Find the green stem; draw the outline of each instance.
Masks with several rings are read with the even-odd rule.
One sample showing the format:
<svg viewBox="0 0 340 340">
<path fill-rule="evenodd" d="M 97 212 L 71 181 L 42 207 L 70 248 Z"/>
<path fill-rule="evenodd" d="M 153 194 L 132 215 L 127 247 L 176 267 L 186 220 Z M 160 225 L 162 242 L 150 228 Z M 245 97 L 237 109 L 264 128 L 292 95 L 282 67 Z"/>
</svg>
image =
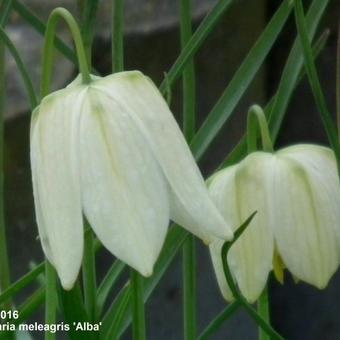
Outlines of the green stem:
<svg viewBox="0 0 340 340">
<path fill-rule="evenodd" d="M 258 129 L 259 127 L 262 143 L 262 149 L 267 152 L 273 152 L 273 145 L 271 139 L 267 121 L 265 114 L 262 108 L 257 105 L 253 105 L 248 111 L 247 134 L 247 140 L 248 154 L 257 150 Z M 268 293 L 267 288 L 265 288 L 258 301 L 258 312 L 260 316 L 264 320 L 266 324 L 270 324 L 269 312 Z M 270 337 L 268 337 L 267 332 L 261 327 L 259 327 L 259 340 L 270 340 Z"/>
<path fill-rule="evenodd" d="M 194 135 L 195 131 L 195 95 L 196 91 L 195 86 L 195 73 L 193 57 L 187 64 L 183 72 L 183 130 L 187 140 L 189 143 L 191 141 Z M 192 8 L 191 0 L 181 0 L 181 46 L 183 50 L 192 36 L 191 17 Z"/>
<path fill-rule="evenodd" d="M 111 34 L 112 41 L 112 72 L 119 72 L 123 71 L 124 67 L 124 54 L 123 45 L 124 31 L 123 33 L 124 27 L 124 0 L 112 0 L 112 36 Z"/>
<path fill-rule="evenodd" d="M 88 65 L 92 65 L 92 48 L 95 29 L 96 20 L 97 12 L 99 1 L 97 0 L 87 0 L 79 2 L 84 5 L 82 18 L 83 16 L 81 28 L 82 37 Z"/>
<path fill-rule="evenodd" d="M 83 265 L 83 281 L 84 293 L 85 305 L 88 316 L 91 322 L 95 322 L 96 312 L 96 278 L 95 255 L 93 240 L 94 236 L 91 231 L 85 234 L 84 250 Z"/>
<path fill-rule="evenodd" d="M 268 287 L 265 287 L 261 295 L 258 300 L 257 305 L 258 312 L 261 317 L 265 320 L 267 324 L 270 324 L 270 317 L 269 300 Z M 259 328 L 259 339 L 262 340 L 270 340 L 270 337 L 266 334 L 268 333 L 264 332 L 262 328 Z"/>
<path fill-rule="evenodd" d="M 257 144 L 258 134 L 258 127 L 260 128 L 260 132 L 262 143 L 262 147 L 264 151 L 269 152 L 273 152 L 273 146 L 270 135 L 269 131 L 266 117 L 261 107 L 257 105 L 253 105 L 248 111 L 247 132 L 247 138 L 248 154 L 257 150 L 258 150 Z"/>
<path fill-rule="evenodd" d="M 340 143 L 340 25 L 339 23 L 338 31 L 337 50 L 337 55 L 336 74 L 336 103 L 337 119 L 337 123 L 338 139 Z"/>
<path fill-rule="evenodd" d="M 196 338 L 197 320 L 196 312 L 197 302 L 197 288 L 196 279 L 197 275 L 196 264 L 196 243 L 194 235 L 189 235 L 183 246 L 183 298 L 184 340 L 191 340 Z M 193 58 L 187 64 L 183 71 L 183 132 L 189 144 L 195 134 L 195 95 L 196 91 L 195 86 L 195 72 Z M 180 20 L 181 46 L 183 50 L 192 37 L 192 26 L 191 22 L 192 0 L 180 0 Z"/>
<path fill-rule="evenodd" d="M 39 33 L 45 35 L 46 27 L 45 23 L 26 6 L 17 0 L 12 0 L 13 4 L 13 8 L 18 15 L 30 26 L 34 29 Z M 55 37 L 55 41 L 54 44 L 57 50 L 59 50 L 69 61 L 75 65 L 77 65 L 77 59 L 76 55 L 73 50 L 62 41 L 59 37 Z"/>
<path fill-rule="evenodd" d="M 239 309 L 240 305 L 241 304 L 237 301 L 233 301 L 235 302 L 230 303 L 221 313 L 217 315 L 213 321 L 211 321 L 211 322 L 201 334 L 198 338 L 198 340 L 206 340 L 210 339 L 213 334 L 223 325 L 225 321 L 229 318 Z"/>
<path fill-rule="evenodd" d="M 196 278 L 197 274 L 196 267 L 196 243 L 194 235 L 189 235 L 187 239 L 183 245 L 183 299 L 184 333 L 184 339 L 187 340 L 196 339 L 196 325 L 197 289 Z"/>
<path fill-rule="evenodd" d="M 87 62 L 86 55 L 82 40 L 80 31 L 78 26 L 75 20 L 69 11 L 63 8 L 57 8 L 52 11 L 49 17 L 46 28 L 45 36 L 45 40 L 43 52 L 42 70 L 41 83 L 40 93 L 42 98 L 47 95 L 50 91 L 51 78 L 52 70 L 54 41 L 56 32 L 56 27 L 59 19 L 62 18 L 68 25 L 75 43 L 78 58 L 78 62 L 80 71 L 82 78 L 83 83 L 88 83 L 91 81 L 90 74 Z"/>
<path fill-rule="evenodd" d="M 132 326 L 133 340 L 146 340 L 145 314 L 144 311 L 144 297 L 143 278 L 138 272 L 131 268 L 131 276 L 130 276 L 132 291 Z"/>
<path fill-rule="evenodd" d="M 10 274 L 8 254 L 7 243 L 5 220 L 4 197 L 4 153 L 5 149 L 4 142 L 4 124 L 5 116 L 4 118 L 5 106 L 6 91 L 5 66 L 5 45 L 0 41 L 0 291 L 6 290 L 10 285 Z M 11 300 L 7 300 L 4 304 L 5 309 L 11 309 Z M 3 23 L 6 23 L 7 18 L 3 17 Z"/>
<path fill-rule="evenodd" d="M 57 297 L 56 284 L 56 274 L 55 270 L 51 264 L 46 260 L 45 271 L 46 288 L 45 307 L 45 324 L 55 324 L 56 322 Z M 55 333 L 45 332 L 45 340 L 55 340 L 56 338 Z"/>
</svg>

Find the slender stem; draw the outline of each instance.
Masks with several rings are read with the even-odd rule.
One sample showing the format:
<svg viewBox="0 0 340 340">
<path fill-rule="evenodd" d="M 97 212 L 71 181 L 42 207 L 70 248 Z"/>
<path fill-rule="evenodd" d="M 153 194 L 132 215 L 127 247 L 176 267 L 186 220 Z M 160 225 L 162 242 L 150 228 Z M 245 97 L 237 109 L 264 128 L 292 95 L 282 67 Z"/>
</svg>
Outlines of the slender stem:
<svg viewBox="0 0 340 340">
<path fill-rule="evenodd" d="M 235 302 L 230 303 L 221 313 L 216 316 L 214 320 L 212 320 L 202 333 L 200 335 L 197 340 L 207 340 L 223 325 L 225 321 L 229 318 L 238 310 L 241 305 L 238 301 L 233 301 Z"/>
<path fill-rule="evenodd" d="M 195 97 L 196 93 L 195 84 L 195 73 L 193 57 L 187 64 L 183 72 L 183 126 L 184 134 L 188 142 L 192 141 L 195 131 Z M 180 0 L 181 8 L 181 44 L 183 50 L 192 36 L 191 18 L 191 14 L 192 0 Z"/>
<path fill-rule="evenodd" d="M 269 152 L 273 152 L 273 146 L 270 135 L 266 117 L 261 107 L 257 105 L 253 105 L 248 111 L 247 134 L 247 138 L 248 154 L 258 149 L 257 145 L 258 131 L 258 127 L 260 128 L 260 132 L 262 143 L 262 147 L 264 151 Z"/>
<path fill-rule="evenodd" d="M 94 235 L 91 231 L 85 234 L 84 250 L 83 265 L 83 281 L 84 293 L 85 305 L 88 316 L 91 322 L 95 322 L 96 312 L 96 277 L 95 256 L 95 252 L 93 242 Z"/>
<path fill-rule="evenodd" d="M 0 40 L 0 291 L 6 290 L 10 285 L 10 274 L 8 254 L 7 243 L 5 220 L 4 197 L 4 150 L 5 152 L 4 143 L 4 119 L 6 91 L 5 68 L 5 46 Z M 11 300 L 9 299 L 3 304 L 6 309 L 11 309 Z M 2 22 L 6 24 L 6 19 L 4 16 Z"/>
<path fill-rule="evenodd" d="M 189 235 L 187 239 L 183 245 L 183 299 L 184 333 L 184 339 L 187 340 L 195 339 L 196 337 L 197 319 L 196 315 L 197 299 L 197 289 L 196 278 L 197 274 L 196 267 L 196 243 L 194 235 Z"/>
<path fill-rule="evenodd" d="M 340 142 L 340 25 L 339 23 L 338 31 L 337 50 L 337 55 L 336 74 L 336 101 L 337 119 L 337 123 L 338 139 Z"/>
<path fill-rule="evenodd" d="M 56 32 L 56 27 L 59 19 L 62 18 L 66 22 L 69 27 L 75 43 L 78 58 L 78 62 L 80 71 L 82 78 L 83 83 L 88 83 L 91 81 L 90 74 L 87 62 L 86 55 L 82 40 L 80 31 L 78 26 L 75 20 L 69 11 L 65 9 L 61 8 L 57 8 L 52 11 L 49 17 L 46 28 L 45 36 L 45 40 L 43 52 L 42 72 L 40 93 L 42 98 L 50 92 L 51 76 L 52 72 L 53 54 L 54 41 Z"/>
<path fill-rule="evenodd" d="M 45 34 L 46 28 L 45 22 L 43 21 L 25 5 L 20 2 L 21 1 L 16 0 L 12 0 L 13 4 L 13 8 L 16 13 L 29 25 L 39 33 L 41 34 Z M 58 37 L 56 37 L 54 42 L 55 46 L 69 61 L 75 65 L 77 65 L 77 59 L 76 55 L 72 49 L 67 45 Z"/>
<path fill-rule="evenodd" d="M 57 295 L 56 284 L 56 274 L 55 270 L 50 263 L 46 260 L 45 269 L 46 290 L 45 305 L 45 324 L 55 324 L 56 322 Z M 45 332 L 45 340 L 55 340 L 56 338 L 55 333 Z"/>
<path fill-rule="evenodd" d="M 194 235 L 189 235 L 183 246 L 183 299 L 184 333 L 184 340 L 191 340 L 196 338 L 197 320 L 196 312 L 197 302 L 197 291 L 196 278 L 197 274 L 196 265 L 196 243 Z M 195 133 L 195 73 L 193 58 L 187 64 L 183 72 L 183 132 L 189 144 Z M 192 36 L 191 15 L 192 0 L 180 0 L 181 46 L 183 50 Z"/>
<path fill-rule="evenodd" d="M 268 287 L 266 286 L 258 300 L 257 305 L 258 312 L 261 317 L 265 320 L 267 324 L 270 324 L 270 319 L 269 300 Z M 259 339 L 262 340 L 270 340 L 270 337 L 266 334 L 268 333 L 264 332 L 262 328 L 259 328 Z"/>
<path fill-rule="evenodd" d="M 86 0 L 79 3 L 84 4 L 81 29 L 82 37 L 88 65 L 92 65 L 92 48 L 95 29 L 96 20 L 96 16 L 99 2 L 98 0 Z"/>
<path fill-rule="evenodd" d="M 131 273 L 130 280 L 131 278 L 132 296 L 132 326 L 133 340 L 146 340 L 145 314 L 144 313 L 144 295 L 143 282 L 143 278 L 138 272 L 131 268 Z"/>
<path fill-rule="evenodd" d="M 112 72 L 121 72 L 124 68 L 124 54 L 123 45 L 124 31 L 123 33 L 124 27 L 124 0 L 112 0 L 112 36 L 111 34 L 112 41 Z"/>
</svg>

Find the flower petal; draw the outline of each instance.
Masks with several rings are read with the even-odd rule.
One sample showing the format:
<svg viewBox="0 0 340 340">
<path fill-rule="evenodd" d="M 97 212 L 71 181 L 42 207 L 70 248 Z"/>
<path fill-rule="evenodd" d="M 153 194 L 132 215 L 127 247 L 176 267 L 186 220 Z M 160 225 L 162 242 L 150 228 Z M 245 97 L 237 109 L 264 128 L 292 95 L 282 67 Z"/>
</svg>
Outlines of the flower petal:
<svg viewBox="0 0 340 340">
<path fill-rule="evenodd" d="M 71 91 L 62 90 L 44 98 L 34 114 L 31 127 L 31 163 L 36 214 L 39 233 L 44 251 L 48 259 L 55 267 L 65 289 L 71 289 L 77 277 L 81 265 L 83 249 L 83 230 L 80 193 L 78 149 L 79 139 L 79 121 L 84 91 L 78 88 Z"/>
<path fill-rule="evenodd" d="M 217 207 L 221 212 L 223 216 L 228 216 L 232 223 L 234 230 L 240 226 L 253 212 L 258 212 L 247 229 L 231 249 L 228 256 L 228 262 L 234 277 L 242 293 L 250 303 L 256 301 L 265 286 L 272 264 L 274 248 L 273 236 L 269 226 L 269 222 L 267 188 L 269 184 L 272 155 L 261 152 L 257 152 L 250 155 L 239 164 L 220 171 L 209 182 L 209 190 Z M 220 271 L 222 267 L 221 250 L 223 243 L 219 240 L 214 242 L 210 249 L 220 287 L 225 298 L 230 301 L 231 294 L 229 288 L 227 290 L 224 275 Z"/>
<path fill-rule="evenodd" d="M 89 86 L 88 101 L 81 122 L 81 175 L 84 212 L 92 227 L 104 246 L 120 259 L 139 271 L 142 275 L 147 276 L 152 274 L 154 264 L 159 254 L 165 238 L 169 221 L 169 208 L 167 183 L 148 145 L 123 106 L 106 96 L 97 88 L 96 82 Z"/>
<path fill-rule="evenodd" d="M 339 227 L 340 215 L 339 211 L 340 201 L 340 190 L 335 159 L 330 150 L 322 147 L 309 145 L 301 145 L 283 149 L 277 153 L 277 160 L 275 168 L 275 183 L 273 187 L 275 220 L 273 224 L 274 232 L 280 255 L 287 267 L 295 277 L 320 288 L 324 288 L 332 275 L 337 269 L 339 261 L 339 254 L 336 231 Z M 280 192 L 279 196 L 274 194 Z"/>
<path fill-rule="evenodd" d="M 115 74 L 96 82 L 96 86 L 116 101 L 131 117 L 149 144 L 169 183 L 173 194 L 171 198 L 171 218 L 176 222 L 206 241 L 211 241 L 213 236 L 225 239 L 232 239 L 232 232 L 215 207 L 209 196 L 203 179 L 181 132 L 165 101 L 153 83 L 139 72 L 134 71 Z"/>
</svg>

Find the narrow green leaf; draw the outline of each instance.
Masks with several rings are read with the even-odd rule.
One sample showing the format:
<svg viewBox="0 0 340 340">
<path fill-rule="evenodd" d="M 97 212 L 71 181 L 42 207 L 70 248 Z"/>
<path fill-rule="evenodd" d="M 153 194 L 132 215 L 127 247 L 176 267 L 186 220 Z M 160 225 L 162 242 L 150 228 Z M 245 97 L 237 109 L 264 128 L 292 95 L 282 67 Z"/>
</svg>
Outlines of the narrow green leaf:
<svg viewBox="0 0 340 340">
<path fill-rule="evenodd" d="M 222 16 L 227 10 L 233 2 L 233 0 L 219 0 L 215 6 L 208 14 L 202 22 L 194 33 L 192 37 L 188 42 L 171 68 L 167 74 L 167 81 L 164 80 L 160 86 L 160 90 L 163 94 L 165 91 L 167 86 L 166 82 L 171 85 L 175 82 L 176 79 L 180 76 L 184 69 L 186 65 L 199 49 L 210 33 L 214 28 Z"/>
<path fill-rule="evenodd" d="M 269 126 L 273 142 L 275 141 L 278 135 L 285 112 L 286 111 L 298 79 L 303 63 L 303 55 L 299 41 L 296 39 L 286 64 L 283 73 L 277 92 L 274 104 L 269 115 Z M 307 27 L 309 38 L 312 40 L 315 34 L 316 30 L 330 0 L 314 0 L 311 5 L 306 18 Z"/>
<path fill-rule="evenodd" d="M 97 318 L 98 320 L 101 314 L 105 303 L 109 294 L 113 288 L 119 277 L 123 272 L 126 267 L 126 266 L 122 261 L 118 260 L 116 260 L 107 273 L 105 277 L 98 288 L 96 300 L 97 302 Z"/>
<path fill-rule="evenodd" d="M 37 99 L 34 88 L 33 84 L 30 77 L 27 69 L 18 52 L 16 48 L 9 37 L 5 31 L 1 26 L 0 29 L 0 40 L 5 44 L 15 61 L 19 71 L 25 87 L 30 104 L 32 110 L 37 104 Z"/>
<path fill-rule="evenodd" d="M 308 35 L 307 26 L 305 19 L 303 6 L 301 0 L 295 0 L 295 14 L 296 24 L 304 58 L 304 63 L 310 84 L 315 100 L 317 106 L 330 144 L 336 156 L 339 168 L 340 166 L 340 149 L 338 140 L 336 127 L 333 121 L 333 119 L 327 106 L 326 100 L 323 92 L 314 61 L 313 54 Z"/>
<path fill-rule="evenodd" d="M 0 25 L 1 27 L 5 27 L 9 17 L 12 5 L 12 0 L 4 0 L 0 2 Z"/>
<path fill-rule="evenodd" d="M 13 284 L 6 290 L 0 295 L 0 305 L 6 301 L 6 300 L 11 298 L 18 293 L 28 286 L 30 284 L 35 281 L 38 276 L 44 271 L 44 263 L 41 263 L 32 270 L 22 277 L 16 282 Z"/>
<path fill-rule="evenodd" d="M 218 314 L 209 324 L 203 331 L 198 338 L 198 340 L 207 340 L 223 326 L 224 322 L 228 319 L 238 310 L 241 305 L 238 301 L 236 301 L 231 303 L 223 309 L 223 311 Z"/>
<path fill-rule="evenodd" d="M 230 117 L 233 111 L 252 80 L 256 74 L 277 38 L 287 20 L 292 8 L 289 1 L 284 1 L 280 7 L 274 15 L 264 31 L 239 68 L 235 75 L 195 136 L 191 144 L 191 150 L 198 161 L 202 156 L 225 123 Z"/>
<path fill-rule="evenodd" d="M 274 145 L 276 140 L 289 104 L 293 93 L 297 85 L 302 79 L 305 73 L 303 67 L 303 58 L 301 49 L 296 39 L 290 53 L 283 71 L 276 95 L 272 97 L 272 98 L 265 108 L 265 112 L 269 122 L 269 128 Z M 308 28 L 311 38 L 315 35 L 316 29 L 325 10 L 327 3 L 321 0 L 315 0 L 311 6 L 307 16 L 309 24 Z M 219 168 L 223 168 L 234 164 L 240 161 L 246 154 L 246 147 L 245 136 L 243 136 L 239 142 L 220 165 Z M 321 35 L 315 43 L 313 49 L 314 58 L 316 59 L 322 51 L 329 36 L 329 31 L 327 30 L 321 34 Z"/>
<path fill-rule="evenodd" d="M 57 274 L 53 266 L 48 262 L 46 262 L 45 267 L 45 279 L 46 283 L 45 288 L 45 324 L 52 325 L 56 323 L 57 315 L 57 309 L 58 301 L 56 289 Z M 52 332 L 45 332 L 44 340 L 56 340 L 56 334 Z"/>
<path fill-rule="evenodd" d="M 116 297 L 109 311 L 106 316 L 105 320 L 108 320 L 108 321 L 104 323 L 104 328 L 101 329 L 100 340 L 104 340 L 117 339 L 120 337 L 117 335 L 121 333 L 127 318 L 127 313 L 129 309 L 132 291 L 130 287 L 130 281 L 125 285 L 125 286 L 119 293 Z M 111 322 L 109 323 L 109 319 Z"/>
</svg>

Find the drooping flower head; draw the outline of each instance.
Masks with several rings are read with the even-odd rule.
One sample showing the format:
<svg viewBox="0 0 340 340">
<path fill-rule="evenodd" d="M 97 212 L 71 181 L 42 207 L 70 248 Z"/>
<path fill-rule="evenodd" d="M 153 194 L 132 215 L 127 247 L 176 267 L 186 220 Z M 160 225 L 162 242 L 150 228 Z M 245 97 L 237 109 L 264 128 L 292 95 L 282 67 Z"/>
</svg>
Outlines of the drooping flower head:
<svg viewBox="0 0 340 340">
<path fill-rule="evenodd" d="M 236 229 L 253 211 L 258 212 L 244 233 L 231 249 L 228 258 L 228 262 L 234 277 L 242 293 L 250 302 L 254 302 L 260 295 L 266 283 L 268 275 L 278 254 L 289 271 L 298 279 L 323 289 L 339 266 L 340 200 L 340 189 L 336 163 L 333 152 L 327 148 L 315 145 L 295 145 L 281 150 L 275 153 L 261 152 L 253 152 L 239 163 L 216 173 L 209 181 L 209 191 L 221 213 L 228 218 Z M 233 299 L 223 273 L 221 254 L 222 241 L 216 239 L 210 246 L 211 255 L 221 291 L 227 300 Z"/>
<path fill-rule="evenodd" d="M 66 88 L 46 96 L 33 114 L 31 128 L 31 162 L 36 214 L 40 237 L 44 251 L 49 261 L 55 266 L 64 288 L 68 289 L 73 286 L 81 265 L 83 249 L 83 213 L 104 246 L 116 256 L 146 276 L 151 275 L 165 237 L 169 220 L 173 220 L 207 242 L 214 238 L 231 239 L 232 232 L 214 205 L 210 198 L 203 179 L 180 130 L 167 105 L 151 80 L 137 71 L 119 73 L 102 78 L 97 77 L 89 84 L 83 85 L 77 79 Z"/>
</svg>

